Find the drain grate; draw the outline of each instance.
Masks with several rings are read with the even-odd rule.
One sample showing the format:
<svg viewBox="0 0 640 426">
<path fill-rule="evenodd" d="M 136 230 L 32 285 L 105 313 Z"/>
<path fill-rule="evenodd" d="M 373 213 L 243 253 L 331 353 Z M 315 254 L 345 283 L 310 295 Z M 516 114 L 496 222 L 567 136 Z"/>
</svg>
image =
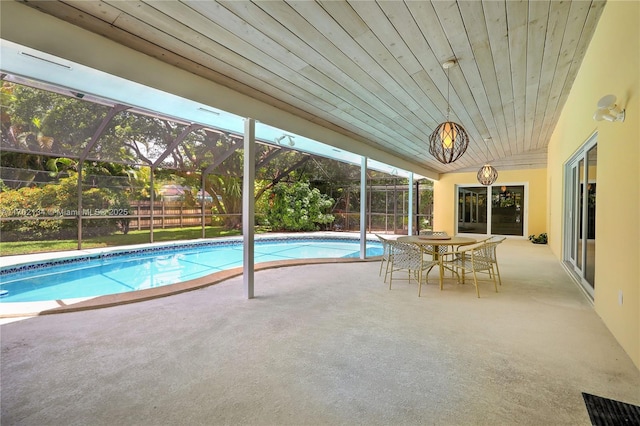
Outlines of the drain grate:
<svg viewBox="0 0 640 426">
<path fill-rule="evenodd" d="M 593 426 L 605 426 L 640 425 L 640 406 L 638 406 L 582 392 L 582 394 Z"/>
</svg>

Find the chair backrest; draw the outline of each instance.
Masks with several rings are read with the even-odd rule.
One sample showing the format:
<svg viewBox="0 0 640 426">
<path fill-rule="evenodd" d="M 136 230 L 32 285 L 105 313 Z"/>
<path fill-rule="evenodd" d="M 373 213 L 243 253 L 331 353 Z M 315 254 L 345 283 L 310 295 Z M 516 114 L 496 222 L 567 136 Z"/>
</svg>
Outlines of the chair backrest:
<svg viewBox="0 0 640 426">
<path fill-rule="evenodd" d="M 383 255 L 382 255 L 384 259 L 388 259 L 390 254 L 391 246 L 389 243 L 391 240 L 385 238 L 377 234 L 375 234 L 381 243 L 383 248 Z"/>
<path fill-rule="evenodd" d="M 465 253 L 471 257 L 471 265 L 467 259 L 466 263 L 466 268 L 478 271 L 491 269 L 495 258 L 495 248 L 498 244 L 486 241 L 465 251 Z"/>
<path fill-rule="evenodd" d="M 506 241 L 506 237 L 495 236 L 491 236 L 485 241 L 490 242 L 502 243 L 505 239 Z"/>
<path fill-rule="evenodd" d="M 490 238 L 487 242 L 488 243 L 492 245 L 488 247 L 488 253 L 489 257 L 493 263 L 496 263 L 497 261 L 496 249 L 498 245 L 502 243 L 506 238 L 507 237 L 495 237 L 495 236 Z"/>
<path fill-rule="evenodd" d="M 440 245 L 438 248 L 438 252 L 439 254 L 443 254 L 447 253 L 449 249 L 449 245 Z M 448 233 L 445 231 L 433 231 L 432 234 L 434 236 L 448 236 Z M 427 250 L 428 251 L 433 251 L 433 247 L 428 245 Z"/>
<path fill-rule="evenodd" d="M 415 244 L 401 242 L 393 240 L 387 240 L 391 248 L 391 255 L 393 259 L 393 267 L 396 268 L 417 270 L 421 268 L 422 262 L 422 251 Z"/>
<path fill-rule="evenodd" d="M 488 237 L 486 237 L 478 239 L 476 243 L 483 243 L 488 242 L 497 237 L 490 236 Z"/>
<path fill-rule="evenodd" d="M 495 241 L 489 240 L 484 243 L 477 248 L 478 251 L 473 255 L 482 257 L 494 263 L 497 261 L 496 252 L 496 248 L 503 240 Z"/>
</svg>

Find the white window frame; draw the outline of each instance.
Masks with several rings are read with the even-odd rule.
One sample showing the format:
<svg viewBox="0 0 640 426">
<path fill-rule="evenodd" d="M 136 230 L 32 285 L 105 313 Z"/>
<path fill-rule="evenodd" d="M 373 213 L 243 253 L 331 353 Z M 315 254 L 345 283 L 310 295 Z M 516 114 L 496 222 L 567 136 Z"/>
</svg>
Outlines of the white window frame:
<svg viewBox="0 0 640 426">
<path fill-rule="evenodd" d="M 523 198 L 523 205 L 521 210 L 522 214 L 523 235 L 504 235 L 505 237 L 514 238 L 528 238 L 529 194 L 529 182 L 502 182 L 488 186 L 482 185 L 476 182 L 477 183 L 461 184 L 456 184 L 455 186 L 454 209 L 455 221 L 454 228 L 457 235 L 459 232 L 458 228 L 459 206 L 459 189 L 472 187 L 475 188 L 487 188 L 487 200 L 491 200 L 492 187 L 511 186 L 523 186 L 524 191 Z M 491 204 L 487 203 L 487 230 L 486 234 L 475 234 L 478 235 L 492 235 L 491 222 Z"/>
</svg>

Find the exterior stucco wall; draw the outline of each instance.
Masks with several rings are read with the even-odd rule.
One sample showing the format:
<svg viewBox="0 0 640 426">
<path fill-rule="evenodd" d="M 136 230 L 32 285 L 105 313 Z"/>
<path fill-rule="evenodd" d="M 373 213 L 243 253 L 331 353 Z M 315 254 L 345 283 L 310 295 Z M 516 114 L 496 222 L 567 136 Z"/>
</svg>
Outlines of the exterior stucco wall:
<svg viewBox="0 0 640 426">
<path fill-rule="evenodd" d="M 635 363 L 640 369 L 640 148 L 640 2 L 609 1 L 605 7 L 560 119 L 550 141 L 548 158 L 549 216 L 550 245 L 556 256 L 562 260 L 564 166 L 571 156 L 596 132 L 598 141 L 597 178 L 595 282 L 594 304 L 596 311 Z M 608 93 L 617 96 L 619 105 L 627 110 L 625 122 L 594 121 L 592 117 L 599 99 Z M 619 292 L 623 293 L 623 303 L 619 304 Z"/>
<path fill-rule="evenodd" d="M 510 185 L 526 185 L 528 192 L 528 198 L 525 202 L 525 222 L 524 237 L 533 234 L 539 234 L 547 231 L 547 202 L 546 169 L 526 169 L 524 170 L 508 170 L 502 171 L 498 170 L 500 176 L 493 186 Z M 455 212 L 456 204 L 457 186 L 473 186 L 478 185 L 476 172 L 471 173 L 450 173 L 441 175 L 440 181 L 434 182 L 434 205 L 436 209 L 434 217 L 434 229 L 447 231 L 449 233 L 454 233 L 456 216 Z"/>
</svg>

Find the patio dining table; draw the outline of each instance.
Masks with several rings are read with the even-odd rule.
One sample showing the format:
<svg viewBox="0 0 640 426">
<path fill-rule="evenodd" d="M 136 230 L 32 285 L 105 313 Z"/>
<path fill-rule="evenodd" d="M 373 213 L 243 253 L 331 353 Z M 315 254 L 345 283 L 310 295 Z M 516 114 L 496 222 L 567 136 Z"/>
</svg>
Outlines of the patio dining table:
<svg viewBox="0 0 640 426">
<path fill-rule="evenodd" d="M 415 244 L 424 249 L 424 247 L 429 246 L 433 247 L 431 252 L 434 260 L 438 260 L 440 272 L 439 280 L 440 288 L 442 289 L 444 273 L 444 265 L 439 255 L 439 246 L 451 246 L 454 251 L 457 247 L 475 244 L 479 241 L 471 237 L 451 236 L 429 235 L 413 235 L 411 236 L 402 236 L 397 238 L 397 241 Z"/>
</svg>

